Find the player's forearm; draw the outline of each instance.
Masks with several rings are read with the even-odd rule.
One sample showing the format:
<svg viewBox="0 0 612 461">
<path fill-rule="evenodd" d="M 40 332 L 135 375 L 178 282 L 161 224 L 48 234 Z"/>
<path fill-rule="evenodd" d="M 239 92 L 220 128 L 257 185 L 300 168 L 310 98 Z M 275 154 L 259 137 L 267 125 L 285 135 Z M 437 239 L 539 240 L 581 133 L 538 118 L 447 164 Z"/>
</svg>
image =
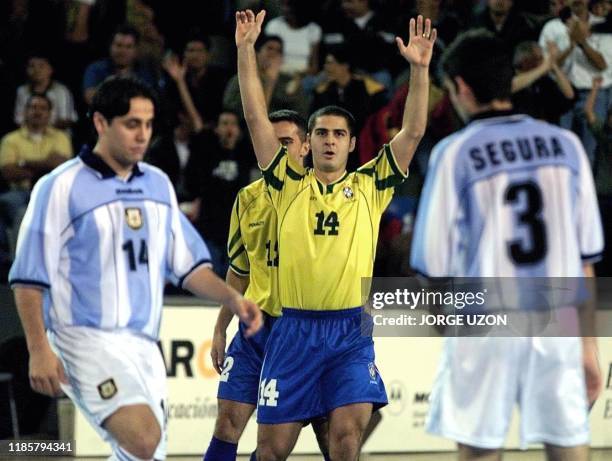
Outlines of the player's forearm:
<svg viewBox="0 0 612 461">
<path fill-rule="evenodd" d="M 404 109 L 402 124 L 402 130 L 406 132 L 410 137 L 420 140 L 423 136 L 425 132 L 427 124 L 429 85 L 429 67 L 418 67 L 412 66 L 410 74 L 409 90 Z"/>
<path fill-rule="evenodd" d="M 557 58 L 557 64 L 562 67 L 568 57 L 572 52 L 575 46 L 575 42 L 571 42 L 571 44 L 565 50 L 561 52 Z"/>
<path fill-rule="evenodd" d="M 587 346 L 596 346 L 596 305 L 597 301 L 596 296 L 596 281 L 594 268 L 592 264 L 583 265 L 583 269 L 586 285 L 587 299 L 579 307 L 579 311 L 580 327 L 583 344 Z"/>
<path fill-rule="evenodd" d="M 228 285 L 220 278 L 208 267 L 200 267 L 190 274 L 184 283 L 184 287 L 190 291 L 196 296 L 209 299 L 222 305 L 228 305 L 230 306 L 235 305 L 235 300 L 241 298 L 241 294 L 233 288 Z"/>
<path fill-rule="evenodd" d="M 45 348 L 49 347 L 45 329 L 42 306 L 43 306 L 43 294 L 41 289 L 22 286 L 17 286 L 13 289 L 18 313 L 26 338 L 28 350 L 31 354 Z"/>
<path fill-rule="evenodd" d="M 245 119 L 252 139 L 255 152 L 259 163 L 262 167 L 266 167 L 272 159 L 276 150 L 273 146 L 270 149 L 270 142 L 274 147 L 278 144 L 268 117 L 266 99 L 261 80 L 258 73 L 255 50 L 252 44 L 244 44 L 238 48 L 238 74 L 240 93 Z"/>
<path fill-rule="evenodd" d="M 237 290 L 241 295 L 245 293 L 249 283 L 249 277 L 241 277 L 234 273 L 232 269 L 228 269 L 226 277 L 226 283 L 233 288 Z M 224 334 L 232 319 L 234 314 L 229 307 L 222 305 L 221 309 L 219 313 L 215 327 L 218 332 Z"/>
</svg>

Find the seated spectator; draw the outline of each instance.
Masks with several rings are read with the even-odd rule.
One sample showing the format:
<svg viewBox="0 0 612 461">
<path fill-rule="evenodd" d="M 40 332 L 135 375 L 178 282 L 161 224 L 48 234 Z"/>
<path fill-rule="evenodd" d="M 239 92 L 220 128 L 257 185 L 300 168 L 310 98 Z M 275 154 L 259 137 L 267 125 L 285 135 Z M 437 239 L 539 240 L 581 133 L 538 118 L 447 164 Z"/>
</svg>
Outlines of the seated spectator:
<svg viewBox="0 0 612 461">
<path fill-rule="evenodd" d="M 396 51 L 395 38 L 395 30 L 390 29 L 388 20 L 372 9 L 370 0 L 342 0 L 339 15 L 335 14 L 329 15 L 322 23 L 323 34 L 321 56 L 327 56 L 329 49 L 342 45 L 346 46 L 351 53 L 355 69 L 368 73 L 387 88 L 391 88 L 392 81 L 391 74 L 405 67 Z"/>
<path fill-rule="evenodd" d="M 83 80 L 83 95 L 85 102 L 89 105 L 97 87 L 100 84 L 108 77 L 114 75 L 119 75 L 123 76 L 130 75 L 137 77 L 153 87 L 157 87 L 157 80 L 153 72 L 143 66 L 139 65 L 137 61 L 139 38 L 138 32 L 132 26 L 124 25 L 116 29 L 112 37 L 109 52 L 109 57 L 92 63 L 86 68 Z"/>
<path fill-rule="evenodd" d="M 61 129 L 68 129 L 79 119 L 75 109 L 73 96 L 69 89 L 61 83 L 54 80 L 53 75 L 54 70 L 48 58 L 44 56 L 36 54 L 32 54 L 28 60 L 26 70 L 27 82 L 19 86 L 17 91 L 14 114 L 14 120 L 17 125 L 22 125 L 24 121 L 25 106 L 27 102 L 33 94 L 43 94 L 47 96 L 52 104 L 52 109 L 50 117 L 50 124 L 56 128 Z"/>
<path fill-rule="evenodd" d="M 282 15 L 270 20 L 265 28 L 265 34 L 278 36 L 283 40 L 284 48 L 284 58 L 281 71 L 290 74 L 315 74 L 319 71 L 318 62 L 318 51 L 322 32 L 320 26 L 314 22 L 305 23 L 303 19 L 306 15 L 304 11 L 303 3 L 296 0 L 280 0 Z"/>
<path fill-rule="evenodd" d="M 284 52 L 282 39 L 277 36 L 261 36 L 256 44 L 257 60 L 260 75 L 264 88 L 268 112 L 284 109 L 294 110 L 301 114 L 305 114 L 308 107 L 306 98 L 298 81 L 288 74 L 281 72 Z M 236 74 L 228 83 L 223 98 L 224 109 L 240 114 L 241 119 L 244 119 L 238 79 Z"/>
<path fill-rule="evenodd" d="M 351 112 L 355 118 L 356 124 L 356 132 L 359 133 L 369 115 L 375 112 L 386 104 L 386 92 L 384 86 L 369 76 L 358 75 L 354 73 L 350 55 L 346 47 L 337 47 L 329 50 L 326 56 L 324 70 L 328 80 L 316 87 L 310 111 L 311 113 L 320 108 L 329 105 L 336 105 L 344 108 Z"/>
<path fill-rule="evenodd" d="M 512 83 L 512 101 L 514 109 L 518 112 L 525 113 L 539 119 L 558 125 L 563 114 L 572 108 L 575 102 L 575 92 L 567 77 L 557 64 L 558 48 L 550 41 L 546 58 L 537 42 L 529 41 L 519 44 L 514 53 L 513 62 L 516 74 Z"/>
<path fill-rule="evenodd" d="M 50 118 L 52 110 L 52 102 L 47 96 L 34 94 L 28 100 L 25 108 L 24 125 L 19 129 L 9 133 L 3 138 L 0 147 L 0 171 L 5 180 L 9 183 L 11 190 L 0 195 L 0 224 L 6 232 L 12 230 L 11 235 L 13 239 L 9 243 L 13 252 L 18 228 L 29 199 L 31 188 L 37 180 L 72 156 L 72 146 L 69 138 L 63 131 L 50 127 Z"/>
<path fill-rule="evenodd" d="M 187 88 L 195 106 L 206 128 L 213 128 L 223 107 L 223 95 L 230 76 L 224 69 L 210 64 L 210 40 L 205 36 L 194 33 L 187 40 L 184 46 L 181 65 L 184 69 L 182 70 Z M 174 83 L 168 84 L 165 93 L 165 100 L 171 114 L 178 111 L 176 104 L 182 102 L 183 110 L 187 110 L 184 104 L 184 99 L 176 83 L 176 79 L 172 75 Z"/>
<path fill-rule="evenodd" d="M 476 16 L 470 27 L 477 28 L 482 27 L 490 31 L 505 42 L 508 48 L 509 52 L 513 52 L 516 46 L 523 41 L 533 40 L 537 39 L 537 31 L 530 24 L 526 17 L 514 7 L 513 0 L 487 0 L 487 5 L 483 11 Z"/>
</svg>

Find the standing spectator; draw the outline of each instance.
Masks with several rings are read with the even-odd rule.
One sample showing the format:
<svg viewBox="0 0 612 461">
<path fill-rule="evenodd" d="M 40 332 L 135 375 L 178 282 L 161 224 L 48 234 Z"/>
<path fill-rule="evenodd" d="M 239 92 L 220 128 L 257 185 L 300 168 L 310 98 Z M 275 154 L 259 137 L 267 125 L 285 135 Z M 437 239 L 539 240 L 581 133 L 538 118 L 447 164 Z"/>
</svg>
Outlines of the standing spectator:
<svg viewBox="0 0 612 461">
<path fill-rule="evenodd" d="M 189 37 L 184 45 L 181 68 L 189 94 L 202 121 L 207 128 L 213 127 L 223 106 L 223 95 L 229 76 L 225 70 L 210 64 L 210 42 L 208 37 L 195 33 Z M 189 111 L 185 105 L 184 95 L 176 83 L 168 85 L 165 97 L 170 113 L 176 113 L 179 109 L 174 106 L 180 101 L 184 110 Z M 173 66 L 178 65 L 178 61 L 174 59 Z M 176 82 L 175 76 L 171 74 L 172 78 Z"/>
<path fill-rule="evenodd" d="M 239 116 L 235 113 L 225 110 L 220 114 L 214 131 L 206 131 L 201 134 L 196 145 L 196 155 L 202 156 L 203 174 L 200 179 L 202 203 L 198 226 L 208 245 L 215 272 L 221 276 L 225 276 L 228 266 L 226 247 L 227 241 L 227 230 L 229 226 L 233 200 L 240 189 L 249 183 L 251 169 L 256 167 L 250 145 L 243 137 Z"/>
<path fill-rule="evenodd" d="M 330 50 L 325 58 L 325 72 L 328 80 L 316 87 L 311 107 L 311 113 L 323 107 L 331 105 L 342 107 L 352 113 L 355 119 L 355 132 L 359 134 L 364 125 L 367 117 L 383 107 L 386 102 L 386 92 L 384 86 L 369 76 L 359 76 L 354 74 L 350 56 L 346 47 L 339 47 Z M 347 170 L 351 171 L 360 164 L 358 153 L 354 152 L 349 158 Z"/>
<path fill-rule="evenodd" d="M 543 52 L 537 42 L 530 41 L 519 44 L 515 51 L 513 59 L 513 64 L 516 74 L 512 83 L 513 94 L 511 98 L 515 111 L 558 125 L 562 114 L 571 109 L 575 101 L 575 92 L 567 77 L 559 67 L 557 61 L 558 50 L 554 43 L 549 43 L 547 56 L 543 57 Z M 518 83 L 521 78 L 527 78 L 522 83 Z"/>
<path fill-rule="evenodd" d="M 85 71 L 83 79 L 83 95 L 85 102 L 90 105 L 96 89 L 106 78 L 112 75 L 123 76 L 133 75 L 137 77 L 153 87 L 157 87 L 157 81 L 153 73 L 149 70 L 139 65 L 137 61 L 139 34 L 132 26 L 126 25 L 118 27 L 112 37 L 108 57 L 90 64 Z"/>
<path fill-rule="evenodd" d="M 5 180 L 9 183 L 11 190 L 0 195 L 1 224 L 6 231 L 12 230 L 9 240 L 10 249 L 13 250 L 16 236 L 23 212 L 28 203 L 33 184 L 42 176 L 72 156 L 72 146 L 69 138 L 65 133 L 50 126 L 50 118 L 52 110 L 52 101 L 45 95 L 34 94 L 28 100 L 25 107 L 24 125 L 19 129 L 9 133 L 3 138 L 0 147 L 0 171 Z"/>
<path fill-rule="evenodd" d="M 307 102 L 299 82 L 295 80 L 288 74 L 281 72 L 284 54 L 283 41 L 279 36 L 262 36 L 257 43 L 256 50 L 257 67 L 263 83 L 265 96 L 268 112 L 284 109 L 294 110 L 301 114 L 305 114 L 308 107 Z M 244 119 L 237 74 L 228 82 L 223 98 L 223 105 L 225 109 L 239 114 Z"/>
<path fill-rule="evenodd" d="M 514 7 L 514 0 L 487 0 L 487 5 L 483 11 L 475 17 L 472 27 L 477 28 L 482 27 L 490 31 L 502 40 L 507 47 L 509 53 L 512 53 L 517 45 L 521 42 L 529 40 L 533 40 L 537 38 L 537 32 L 530 25 L 525 16 Z"/>
<path fill-rule="evenodd" d="M 299 6 L 304 4 L 296 0 L 281 0 L 282 15 L 270 20 L 265 29 L 265 34 L 278 36 L 283 40 L 284 48 L 284 58 L 281 71 L 291 74 L 297 73 L 302 74 L 316 74 L 318 70 L 318 53 L 322 32 L 320 26 L 314 22 L 304 23 L 305 11 Z"/>
<path fill-rule="evenodd" d="M 403 69 L 402 62 L 395 49 L 395 35 L 394 30 L 390 30 L 388 20 L 373 10 L 369 0 L 341 0 L 340 18 L 337 14 L 330 14 L 322 24 L 323 31 L 321 56 L 326 56 L 330 46 L 346 45 L 353 55 L 355 68 L 370 74 L 387 88 L 391 87 L 391 73 L 395 73 L 396 69 Z"/>
<path fill-rule="evenodd" d="M 593 81 L 592 89 L 585 103 L 585 114 L 589 127 L 597 141 L 597 150 L 595 174 L 595 183 L 600 209 L 604 231 L 604 237 L 607 242 L 612 238 L 612 161 L 610 157 L 612 153 L 612 108 L 609 108 L 606 119 L 599 119 L 595 111 L 595 102 L 602 83 L 602 77 L 595 77 Z M 603 260 L 597 266 L 599 276 L 612 276 L 612 252 L 609 245 L 604 250 Z"/>
<path fill-rule="evenodd" d="M 28 60 L 26 70 L 27 82 L 18 87 L 15 105 L 14 118 L 16 124 L 21 125 L 24 121 L 24 116 L 26 104 L 33 94 L 43 94 L 47 96 L 52 104 L 52 109 L 50 117 L 50 124 L 59 129 L 68 129 L 79 119 L 75 109 L 73 96 L 69 89 L 61 83 L 54 80 L 53 77 L 54 70 L 48 57 L 37 54 L 32 54 Z"/>
</svg>

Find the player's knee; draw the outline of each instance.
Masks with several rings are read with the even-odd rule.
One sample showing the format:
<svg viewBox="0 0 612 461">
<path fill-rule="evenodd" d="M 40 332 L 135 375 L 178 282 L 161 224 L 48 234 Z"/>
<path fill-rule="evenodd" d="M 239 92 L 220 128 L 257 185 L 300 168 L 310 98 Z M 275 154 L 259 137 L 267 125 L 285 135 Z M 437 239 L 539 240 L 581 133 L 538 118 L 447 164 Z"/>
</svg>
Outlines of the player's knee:
<svg viewBox="0 0 612 461">
<path fill-rule="evenodd" d="M 257 452 L 257 461 L 285 461 L 289 454 L 289 450 L 282 444 L 272 444 L 265 443 L 260 445 L 258 443 Z"/>
<path fill-rule="evenodd" d="M 230 405 L 225 404 L 220 402 L 218 409 L 218 414 L 215 426 L 214 436 L 221 440 L 232 443 L 238 443 L 238 442 L 251 415 L 252 411 L 245 411 L 244 409 L 234 408 Z"/>
<path fill-rule="evenodd" d="M 154 458 L 154 456 L 161 439 L 161 434 L 159 430 L 157 431 L 139 431 L 129 442 L 125 443 L 124 449 L 137 458 L 149 460 Z"/>
<path fill-rule="evenodd" d="M 348 427 L 339 429 L 330 434 L 329 447 L 329 451 L 332 459 L 345 460 L 345 459 L 350 460 L 355 459 L 355 457 L 360 450 L 361 431 L 356 427 Z"/>
</svg>

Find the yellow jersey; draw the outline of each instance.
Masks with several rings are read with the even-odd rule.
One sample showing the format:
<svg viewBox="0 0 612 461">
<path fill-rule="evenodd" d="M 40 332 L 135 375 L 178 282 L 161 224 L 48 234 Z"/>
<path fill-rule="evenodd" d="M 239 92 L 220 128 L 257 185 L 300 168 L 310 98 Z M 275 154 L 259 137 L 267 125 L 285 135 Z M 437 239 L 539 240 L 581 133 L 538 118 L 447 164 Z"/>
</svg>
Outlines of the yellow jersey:
<svg viewBox="0 0 612 461">
<path fill-rule="evenodd" d="M 317 310 L 336 310 L 361 306 L 365 300 L 362 296 L 361 282 L 363 277 L 371 277 L 372 273 L 381 216 L 393 197 L 395 187 L 404 181 L 408 174 L 401 171 L 389 145 L 384 145 L 376 157 L 351 174 L 346 173 L 333 184 L 325 185 L 318 181 L 313 169 L 300 167 L 287 156 L 286 149 L 281 147 L 270 164 L 263 172 L 271 200 L 277 213 L 278 225 L 277 229 L 280 255 L 279 266 L 279 297 L 283 307 Z"/>
<path fill-rule="evenodd" d="M 281 306 L 278 295 L 278 268 L 279 260 L 276 228 L 277 224 L 276 213 L 270 199 L 264 180 L 260 179 L 241 189 L 236 198 L 232 210 L 227 249 L 230 268 L 239 276 L 249 276 L 249 284 L 244 296 L 258 304 L 262 310 L 272 316 L 281 316 Z"/>
</svg>

